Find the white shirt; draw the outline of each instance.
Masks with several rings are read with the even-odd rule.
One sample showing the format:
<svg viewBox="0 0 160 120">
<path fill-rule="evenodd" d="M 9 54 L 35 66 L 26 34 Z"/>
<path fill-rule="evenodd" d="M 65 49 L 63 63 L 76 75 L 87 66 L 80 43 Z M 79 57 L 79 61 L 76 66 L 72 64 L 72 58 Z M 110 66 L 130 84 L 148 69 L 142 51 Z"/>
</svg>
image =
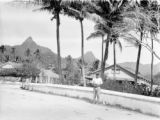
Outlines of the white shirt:
<svg viewBox="0 0 160 120">
<path fill-rule="evenodd" d="M 98 85 L 102 85 L 103 83 L 102 79 L 100 78 L 93 78 L 92 83 L 93 84 Z"/>
</svg>

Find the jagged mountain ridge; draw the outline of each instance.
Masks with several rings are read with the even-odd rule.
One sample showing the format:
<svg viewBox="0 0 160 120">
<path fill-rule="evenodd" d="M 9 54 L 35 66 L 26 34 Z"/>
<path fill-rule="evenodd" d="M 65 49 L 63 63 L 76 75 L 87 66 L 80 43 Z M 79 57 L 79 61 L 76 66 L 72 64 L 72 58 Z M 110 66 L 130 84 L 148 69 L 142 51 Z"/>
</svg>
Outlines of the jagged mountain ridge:
<svg viewBox="0 0 160 120">
<path fill-rule="evenodd" d="M 15 48 L 15 52 L 16 56 L 20 56 L 23 60 L 26 56 L 25 53 L 28 48 L 30 49 L 32 56 L 37 49 L 41 50 L 40 51 L 41 57 L 41 59 L 46 66 L 49 65 L 57 65 L 57 54 L 50 50 L 49 48 L 38 45 L 33 39 L 32 37 L 28 37 L 21 45 L 17 45 L 13 46 L 5 45 L 5 46 L 7 50 L 5 54 L 12 54 L 10 53 L 12 48 Z M 87 52 L 84 56 L 85 63 L 90 64 L 90 65 L 97 59 L 92 52 Z M 66 63 L 66 58 L 62 58 L 62 68 L 64 68 Z M 75 58 L 73 59 L 75 63 L 74 64 L 76 63 L 78 59 L 80 59 L 80 57 L 78 58 Z"/>
<path fill-rule="evenodd" d="M 47 65 L 48 63 L 48 65 L 50 64 L 54 64 L 56 60 L 57 56 L 54 52 L 52 52 L 49 48 L 38 45 L 35 41 L 33 41 L 32 37 L 29 37 L 20 45 L 11 46 L 5 45 L 6 49 L 7 49 L 6 54 L 12 54 L 10 53 L 12 48 L 15 48 L 15 52 L 16 56 L 20 56 L 23 60 L 26 56 L 25 53 L 28 48 L 29 48 L 32 55 L 33 55 L 36 50 L 39 49 L 40 51 L 41 57 L 41 61 L 42 59 L 43 63 Z"/>
<path fill-rule="evenodd" d="M 19 56 L 23 58 L 25 58 L 25 51 L 29 48 L 31 50 L 31 54 L 32 54 L 37 50 L 35 49 L 39 49 L 41 54 L 41 58 L 43 62 L 46 66 L 49 65 L 54 64 L 52 65 L 57 65 L 57 57 L 56 53 L 55 53 L 49 49 L 49 48 L 38 45 L 33 39 L 32 37 L 28 37 L 21 45 L 17 45 L 13 46 L 5 45 L 6 49 L 7 49 L 7 53 L 5 54 L 11 54 L 10 52 L 13 47 L 15 48 L 15 52 L 17 56 Z M 96 59 L 97 61 L 97 59 L 91 51 L 84 53 L 84 57 L 85 63 L 86 63 L 91 66 Z M 150 64 L 140 64 L 140 71 L 139 71 L 142 75 L 147 76 L 145 75 L 150 75 Z M 135 71 L 136 63 L 134 62 L 126 62 L 122 63 L 117 63 L 123 67 L 128 68 L 134 72 Z M 154 64 L 154 69 L 153 71 L 154 75 L 158 73 L 159 71 L 160 73 L 160 63 L 159 63 L 155 65 Z M 66 58 L 62 58 L 62 67 L 64 67 L 66 63 Z M 80 58 L 80 57 L 78 58 L 74 58 L 73 61 L 74 59 L 74 64 L 78 63 L 77 62 Z"/>
</svg>

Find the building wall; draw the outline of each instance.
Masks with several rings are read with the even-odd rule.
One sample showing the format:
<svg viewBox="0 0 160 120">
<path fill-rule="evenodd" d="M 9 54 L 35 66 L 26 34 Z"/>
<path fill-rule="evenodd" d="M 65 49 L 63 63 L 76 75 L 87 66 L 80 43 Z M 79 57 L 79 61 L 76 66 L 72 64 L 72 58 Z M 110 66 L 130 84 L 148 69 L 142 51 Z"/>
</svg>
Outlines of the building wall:
<svg viewBox="0 0 160 120">
<path fill-rule="evenodd" d="M 124 72 L 120 70 L 118 72 L 117 70 L 115 76 L 117 80 L 127 80 L 134 81 L 134 78 L 129 76 L 129 75 Z M 112 69 L 108 69 L 110 70 L 105 71 L 105 75 L 106 75 L 108 79 L 114 80 L 114 71 Z"/>
<path fill-rule="evenodd" d="M 114 78 L 114 71 L 112 69 L 108 69 L 110 70 L 105 71 L 105 75 L 107 76 L 107 79 L 112 80 L 123 80 L 134 81 L 134 78 L 130 76 L 124 72 L 119 69 L 118 72 L 117 70 Z M 140 84 L 145 84 L 149 86 L 150 84 L 147 82 L 141 79 L 139 79 L 136 81 Z"/>
<path fill-rule="evenodd" d="M 53 76 L 53 75 L 48 74 L 42 71 L 39 75 L 39 77 L 37 79 L 38 83 L 49 83 L 54 84 L 59 83 L 59 79 L 58 78 Z"/>
</svg>

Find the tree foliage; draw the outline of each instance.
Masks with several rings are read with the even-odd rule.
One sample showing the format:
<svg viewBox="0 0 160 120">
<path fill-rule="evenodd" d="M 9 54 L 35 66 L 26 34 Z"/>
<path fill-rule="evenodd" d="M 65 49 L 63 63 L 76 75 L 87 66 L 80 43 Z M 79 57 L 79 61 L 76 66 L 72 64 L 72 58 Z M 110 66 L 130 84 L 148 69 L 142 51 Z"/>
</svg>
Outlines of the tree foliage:
<svg viewBox="0 0 160 120">
<path fill-rule="evenodd" d="M 80 83 L 81 73 L 80 71 L 74 62 L 71 56 L 69 55 L 66 59 L 66 66 L 64 70 L 63 69 L 64 73 L 64 76 L 66 80 L 66 83 L 69 84 L 76 84 Z"/>
<path fill-rule="evenodd" d="M 28 64 L 28 62 L 26 65 L 26 63 L 21 66 L 22 67 L 17 68 L 3 69 L 0 71 L 0 76 L 6 76 L 21 77 L 34 77 L 39 75 L 40 71 L 37 67 L 32 64 Z"/>
</svg>

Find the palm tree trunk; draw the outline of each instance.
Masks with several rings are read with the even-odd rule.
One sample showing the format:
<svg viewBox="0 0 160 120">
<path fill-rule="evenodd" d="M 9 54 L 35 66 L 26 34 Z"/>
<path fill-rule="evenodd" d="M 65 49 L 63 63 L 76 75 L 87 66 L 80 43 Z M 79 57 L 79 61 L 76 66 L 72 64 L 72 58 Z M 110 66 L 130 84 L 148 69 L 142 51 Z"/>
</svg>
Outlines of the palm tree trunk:
<svg viewBox="0 0 160 120">
<path fill-rule="evenodd" d="M 64 80 L 63 82 L 63 79 L 61 66 L 61 61 L 60 48 L 60 41 L 59 30 L 60 22 L 60 18 L 59 13 L 57 13 L 57 17 L 56 21 L 57 29 L 56 31 L 57 35 L 57 50 L 58 58 L 57 56 L 58 64 L 58 68 L 60 80 L 63 85 Z"/>
<path fill-rule="evenodd" d="M 81 43 L 82 41 L 81 46 L 81 53 L 82 67 L 82 79 L 84 83 L 84 86 L 86 86 L 85 74 L 84 61 L 84 37 L 83 24 L 83 20 L 80 19 L 81 31 Z"/>
<path fill-rule="evenodd" d="M 115 44 L 116 44 L 114 40 L 113 45 L 114 57 L 114 79 L 116 79 L 116 75 L 115 77 L 116 73 L 116 49 Z"/>
<path fill-rule="evenodd" d="M 102 69 L 103 61 L 103 54 L 104 56 L 103 49 L 104 51 L 103 45 L 104 39 L 104 35 L 102 35 L 102 48 L 101 46 L 102 49 L 101 54 L 102 52 L 101 59 L 101 67 Z M 103 77 L 102 74 L 103 75 L 101 71 L 101 78 Z"/>
<path fill-rule="evenodd" d="M 101 68 L 102 80 L 105 81 L 104 73 L 106 60 L 108 59 L 108 54 L 109 44 L 110 40 L 109 42 L 110 38 L 110 32 L 107 37 L 106 45 L 105 50 L 103 63 L 101 67 L 103 68 Z"/>
<path fill-rule="evenodd" d="M 151 65 L 151 92 L 152 94 L 153 84 L 153 67 L 154 57 L 152 52 Z M 153 49 L 153 37 L 151 33 L 151 41 L 152 51 Z"/>
<path fill-rule="evenodd" d="M 139 70 L 139 65 L 140 61 L 141 51 L 142 45 L 140 44 L 139 43 L 138 52 L 136 65 L 135 78 L 135 85 L 137 88 L 137 82 Z M 140 37 L 141 42 L 143 38 L 143 32 L 141 32 Z"/>
</svg>

